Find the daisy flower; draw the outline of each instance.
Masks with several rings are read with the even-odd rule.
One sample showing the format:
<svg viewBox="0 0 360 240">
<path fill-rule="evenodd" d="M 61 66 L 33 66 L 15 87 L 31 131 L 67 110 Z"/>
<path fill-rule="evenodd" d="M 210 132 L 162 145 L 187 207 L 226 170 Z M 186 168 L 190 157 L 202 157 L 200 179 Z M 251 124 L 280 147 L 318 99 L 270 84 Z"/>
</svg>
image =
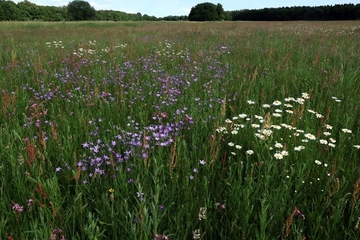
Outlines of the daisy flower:
<svg viewBox="0 0 360 240">
<path fill-rule="evenodd" d="M 247 149 L 246 154 L 251 155 L 255 152 L 252 150 L 248 150 Z"/>
<path fill-rule="evenodd" d="M 282 104 L 281 101 L 276 100 L 276 102 L 275 100 L 272 104 L 276 106 L 280 106 Z"/>
<path fill-rule="evenodd" d="M 352 131 L 346 128 L 345 128 L 341 130 L 345 133 L 352 133 Z"/>
<path fill-rule="evenodd" d="M 278 152 L 274 154 L 274 157 L 277 159 L 283 159 L 283 155 L 279 152 Z"/>
<path fill-rule="evenodd" d="M 321 161 L 317 160 L 315 160 L 315 162 L 317 165 L 321 165 L 322 164 Z"/>
</svg>

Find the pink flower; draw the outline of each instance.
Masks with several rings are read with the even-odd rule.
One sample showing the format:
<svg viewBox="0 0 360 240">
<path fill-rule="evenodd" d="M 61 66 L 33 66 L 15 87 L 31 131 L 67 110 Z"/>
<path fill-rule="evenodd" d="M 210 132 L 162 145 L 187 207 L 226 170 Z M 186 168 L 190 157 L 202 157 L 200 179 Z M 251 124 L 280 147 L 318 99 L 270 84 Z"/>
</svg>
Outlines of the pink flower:
<svg viewBox="0 0 360 240">
<path fill-rule="evenodd" d="M 33 200 L 34 199 L 28 199 L 27 202 L 27 206 L 30 206 L 32 204 Z"/>
<path fill-rule="evenodd" d="M 161 112 L 160 114 L 162 118 L 167 118 L 167 113 L 165 112 Z"/>
<path fill-rule="evenodd" d="M 154 240 L 169 240 L 169 239 L 166 235 L 156 234 L 155 233 Z"/>
<path fill-rule="evenodd" d="M 65 237 L 63 233 L 62 229 L 58 228 L 54 230 L 53 231 L 51 236 L 51 240 L 57 240 L 59 236 L 59 238 L 61 240 L 65 240 Z"/>
<path fill-rule="evenodd" d="M 304 220 L 305 220 L 305 216 L 296 206 L 294 209 L 294 216 L 299 216 L 300 215 L 303 219 Z"/>
<path fill-rule="evenodd" d="M 23 212 L 23 206 L 20 205 L 16 203 L 14 205 L 13 203 L 12 209 L 15 210 L 15 211 L 21 213 L 19 212 Z"/>
</svg>

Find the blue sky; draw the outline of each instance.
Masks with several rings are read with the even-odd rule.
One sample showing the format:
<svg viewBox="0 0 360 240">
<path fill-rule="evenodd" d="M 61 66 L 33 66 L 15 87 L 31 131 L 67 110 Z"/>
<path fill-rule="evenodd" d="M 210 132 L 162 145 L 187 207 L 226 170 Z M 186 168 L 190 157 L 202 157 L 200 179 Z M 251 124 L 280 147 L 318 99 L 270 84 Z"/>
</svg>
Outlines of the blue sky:
<svg viewBox="0 0 360 240">
<path fill-rule="evenodd" d="M 219 0 L 215 1 L 207 0 L 141 0 L 86 0 L 97 10 L 114 10 L 123 11 L 129 13 L 135 13 L 139 12 L 142 14 L 146 14 L 151 16 L 162 17 L 170 15 L 188 15 L 192 7 L 200 3 L 209 2 L 216 4 L 221 3 L 225 11 L 247 9 L 256 9 L 277 7 L 290 6 L 312 6 L 331 5 L 349 3 L 353 3 L 355 4 L 360 3 L 360 0 L 356 1 L 326 0 L 255 0 L 251 1 L 231 0 Z M 29 1 L 38 5 L 63 6 L 68 4 L 71 0 L 29 0 Z M 13 2 L 19 2 L 18 0 Z"/>
</svg>

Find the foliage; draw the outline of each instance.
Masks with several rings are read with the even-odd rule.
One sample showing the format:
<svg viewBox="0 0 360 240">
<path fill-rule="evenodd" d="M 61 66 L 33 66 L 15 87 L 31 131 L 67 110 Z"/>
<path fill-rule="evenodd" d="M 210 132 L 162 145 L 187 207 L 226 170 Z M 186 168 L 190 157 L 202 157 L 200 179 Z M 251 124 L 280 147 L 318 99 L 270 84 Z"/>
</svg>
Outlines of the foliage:
<svg viewBox="0 0 360 240">
<path fill-rule="evenodd" d="M 207 2 L 206 3 L 202 3 L 198 4 L 194 7 L 190 11 L 188 19 L 191 21 L 213 21 L 224 20 L 225 18 L 225 13 L 223 8 L 221 4 L 217 4 L 217 5 Z"/>
<path fill-rule="evenodd" d="M 245 10 L 233 11 L 229 12 L 232 16 L 232 20 L 239 20 L 262 21 L 279 21 L 302 20 L 356 20 L 360 19 L 360 4 L 337 4 L 333 6 L 323 6 L 309 7 L 305 6 L 299 7 L 291 7 L 269 8 L 254 10 Z"/>
<path fill-rule="evenodd" d="M 183 21 L 188 20 L 188 16 L 187 15 L 179 16 L 175 16 L 169 15 L 171 16 L 166 16 L 162 18 L 161 19 L 161 20 L 170 21 Z"/>
<path fill-rule="evenodd" d="M 0 21 L 32 21 L 36 20 L 49 21 L 60 21 L 68 19 L 66 8 L 62 7 L 44 6 L 39 6 L 35 4 L 28 1 L 23 1 L 16 4 L 11 1 L 0 1 Z"/>
<path fill-rule="evenodd" d="M 101 21 L 154 21 L 159 20 L 155 17 L 146 15 L 143 17 L 141 13 L 131 14 L 119 11 L 107 10 L 99 10 L 97 11 L 86 2 L 84 1 L 71 1 L 68 6 L 61 7 L 47 6 L 40 6 L 25 0 L 16 4 L 11 1 L 0 1 L 0 21 L 56 21 L 89 20 L 89 19 Z"/>
<path fill-rule="evenodd" d="M 21 10 L 14 2 L 10 1 L 0 1 L 0 21 L 11 20 L 9 21 L 20 20 L 24 20 L 26 19 L 25 12 L 21 11 Z"/>
<path fill-rule="evenodd" d="M 129 20 L 134 21 L 141 21 L 142 19 L 142 14 L 139 12 L 135 14 L 128 14 L 129 18 Z"/>
<path fill-rule="evenodd" d="M 150 16 L 146 14 L 145 13 L 142 17 L 142 20 L 145 21 L 157 21 L 158 19 L 154 16 Z"/>
<path fill-rule="evenodd" d="M 128 14 L 124 13 L 124 12 L 108 10 L 99 10 L 97 11 L 96 12 L 96 20 L 103 21 L 125 21 L 129 20 L 129 18 Z"/>
<path fill-rule="evenodd" d="M 67 6 L 67 10 L 72 20 L 78 21 L 81 20 L 90 20 L 95 19 L 96 13 L 96 11 L 88 2 L 80 0 L 76 0 L 69 2 L 69 4 Z"/>
</svg>

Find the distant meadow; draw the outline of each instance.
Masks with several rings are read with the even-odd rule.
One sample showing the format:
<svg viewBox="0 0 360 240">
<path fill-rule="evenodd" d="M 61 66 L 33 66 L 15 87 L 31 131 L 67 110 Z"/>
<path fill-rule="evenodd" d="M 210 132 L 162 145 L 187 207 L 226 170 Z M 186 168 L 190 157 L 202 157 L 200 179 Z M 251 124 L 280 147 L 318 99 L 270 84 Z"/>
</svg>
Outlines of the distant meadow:
<svg viewBox="0 0 360 240">
<path fill-rule="evenodd" d="M 0 179 L 0 239 L 95 239 L 185 239 L 299 239 L 360 239 L 360 100 L 360 23 L 356 21 L 332 22 L 300 22 L 84 22 L 4 22 L 0 24 Z"/>
</svg>

